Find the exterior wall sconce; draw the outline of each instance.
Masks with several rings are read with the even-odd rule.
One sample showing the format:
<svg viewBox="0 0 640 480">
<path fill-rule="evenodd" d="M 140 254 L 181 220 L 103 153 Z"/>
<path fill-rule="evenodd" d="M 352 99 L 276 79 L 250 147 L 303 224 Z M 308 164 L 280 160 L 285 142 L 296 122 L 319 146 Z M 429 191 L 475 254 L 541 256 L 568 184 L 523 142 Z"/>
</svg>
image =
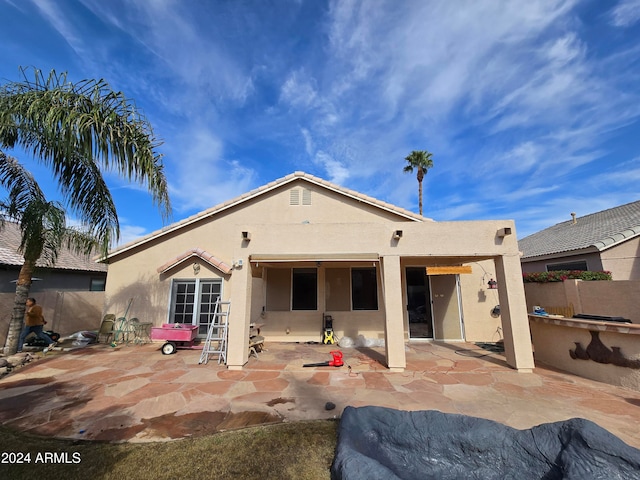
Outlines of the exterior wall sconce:
<svg viewBox="0 0 640 480">
<path fill-rule="evenodd" d="M 492 278 L 491 278 L 488 283 L 488 289 L 497 289 L 497 281 L 496 281 Z"/>
<path fill-rule="evenodd" d="M 393 234 L 393 238 L 397 240 L 401 238 L 403 235 L 403 231 L 401 230 L 395 230 Z"/>
<path fill-rule="evenodd" d="M 499 229 L 497 232 L 497 236 L 500 237 L 504 237 L 512 234 L 512 229 L 509 227 L 504 227 L 506 228 Z"/>
<path fill-rule="evenodd" d="M 243 231 L 242 234 L 242 239 L 247 242 L 251 240 L 251 233 L 247 231 Z"/>
</svg>

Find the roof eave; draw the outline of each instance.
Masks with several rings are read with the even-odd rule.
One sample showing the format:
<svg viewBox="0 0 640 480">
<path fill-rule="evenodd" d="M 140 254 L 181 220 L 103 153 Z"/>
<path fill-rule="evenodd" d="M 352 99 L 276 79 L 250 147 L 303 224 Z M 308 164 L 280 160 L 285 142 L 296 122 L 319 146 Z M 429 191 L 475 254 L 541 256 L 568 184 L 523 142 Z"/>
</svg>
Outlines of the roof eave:
<svg viewBox="0 0 640 480">
<path fill-rule="evenodd" d="M 520 258 L 522 263 L 526 263 L 559 258 L 582 255 L 593 253 L 597 253 L 600 251 L 593 246 L 588 246 L 588 247 L 572 250 L 563 251 L 559 252 L 555 252 L 540 254 L 533 256 L 528 256 L 524 255 Z"/>
<path fill-rule="evenodd" d="M 596 242 L 594 242 L 593 247 L 597 248 L 600 251 L 604 251 L 627 241 L 633 238 L 640 236 L 640 225 L 630 227 L 621 232 L 608 236 Z"/>
<path fill-rule="evenodd" d="M 301 172 L 295 172 L 286 176 L 255 189 L 232 200 L 220 204 L 174 224 L 151 233 L 114 250 L 98 261 L 107 262 L 113 258 L 136 248 L 148 242 L 160 237 L 211 217 L 245 202 L 299 179 L 304 180 L 358 201 L 367 203 L 378 208 L 415 222 L 428 221 L 433 221 L 433 219 L 418 216 L 408 211 L 396 209 L 390 204 L 386 204 L 371 197 L 357 195 L 354 191 L 344 188 L 339 188 L 330 182 L 325 181 L 317 177 Z"/>
</svg>

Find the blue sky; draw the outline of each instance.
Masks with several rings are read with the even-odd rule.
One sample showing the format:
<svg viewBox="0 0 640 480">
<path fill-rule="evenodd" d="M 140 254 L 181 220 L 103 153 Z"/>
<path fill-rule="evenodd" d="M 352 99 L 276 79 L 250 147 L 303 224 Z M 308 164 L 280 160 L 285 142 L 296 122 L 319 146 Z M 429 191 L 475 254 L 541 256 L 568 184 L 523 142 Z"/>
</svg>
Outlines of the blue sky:
<svg viewBox="0 0 640 480">
<path fill-rule="evenodd" d="M 0 0 L 0 83 L 20 79 L 19 66 L 68 72 L 70 79 L 102 78 L 134 100 L 160 136 L 176 221 L 293 172 L 301 170 L 417 212 L 417 182 L 414 174 L 403 174 L 404 157 L 414 149 L 433 152 L 434 167 L 424 180 L 424 215 L 438 221 L 497 219 L 514 219 L 519 238 L 562 221 L 640 199 L 640 0 L 502 0 L 365 0 L 361 1 L 281 0 L 213 1 L 175 0 Z M 162 219 L 145 190 L 108 176 L 121 220 L 123 242 L 162 227 Z M 15 150 L 9 153 L 30 165 L 49 195 L 57 195 L 46 171 Z"/>
</svg>

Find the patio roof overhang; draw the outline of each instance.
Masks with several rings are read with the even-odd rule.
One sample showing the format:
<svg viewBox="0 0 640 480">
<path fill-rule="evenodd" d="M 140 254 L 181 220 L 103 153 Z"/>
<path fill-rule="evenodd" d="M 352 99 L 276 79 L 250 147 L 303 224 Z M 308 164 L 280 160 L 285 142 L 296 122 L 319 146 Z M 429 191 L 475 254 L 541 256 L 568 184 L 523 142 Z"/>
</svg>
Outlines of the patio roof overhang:
<svg viewBox="0 0 640 480">
<path fill-rule="evenodd" d="M 325 264 L 340 263 L 361 264 L 365 263 L 374 264 L 380 261 L 380 255 L 376 253 L 296 253 L 294 254 L 253 254 L 249 256 L 249 260 L 251 267 L 253 276 L 257 277 L 261 276 L 263 267 L 273 267 L 282 266 L 285 264 L 295 265 L 316 264 L 320 263 Z"/>
<path fill-rule="evenodd" d="M 311 262 L 331 262 L 338 261 L 342 262 L 347 261 L 379 261 L 380 257 L 378 253 L 330 253 L 326 254 L 320 253 L 300 253 L 298 254 L 254 254 L 250 255 L 249 259 L 251 263 L 272 263 Z"/>
</svg>

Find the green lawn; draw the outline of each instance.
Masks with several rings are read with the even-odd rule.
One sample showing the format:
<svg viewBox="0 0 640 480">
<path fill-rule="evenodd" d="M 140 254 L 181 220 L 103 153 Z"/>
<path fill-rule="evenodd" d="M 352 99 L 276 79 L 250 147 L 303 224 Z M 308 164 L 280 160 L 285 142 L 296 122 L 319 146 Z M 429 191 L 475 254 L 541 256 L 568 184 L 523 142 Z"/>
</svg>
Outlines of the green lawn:
<svg viewBox="0 0 640 480">
<path fill-rule="evenodd" d="M 153 479 L 245 479 L 249 478 L 311 480 L 329 479 L 331 466 L 336 446 L 338 421 L 325 420 L 261 426 L 196 438 L 157 443 L 109 443 L 61 440 L 34 436 L 0 427 L 0 441 L 1 449 L 0 478 L 13 480 L 53 478 L 67 480 L 130 479 L 134 480 Z M 14 463 L 18 452 L 30 455 L 30 463 L 18 465 Z"/>
</svg>

